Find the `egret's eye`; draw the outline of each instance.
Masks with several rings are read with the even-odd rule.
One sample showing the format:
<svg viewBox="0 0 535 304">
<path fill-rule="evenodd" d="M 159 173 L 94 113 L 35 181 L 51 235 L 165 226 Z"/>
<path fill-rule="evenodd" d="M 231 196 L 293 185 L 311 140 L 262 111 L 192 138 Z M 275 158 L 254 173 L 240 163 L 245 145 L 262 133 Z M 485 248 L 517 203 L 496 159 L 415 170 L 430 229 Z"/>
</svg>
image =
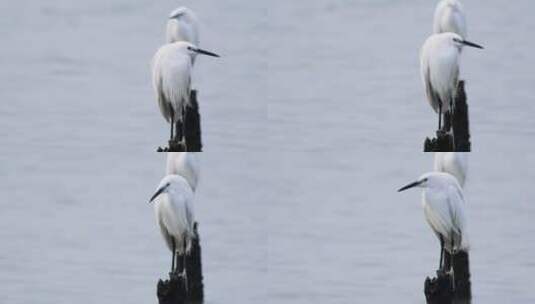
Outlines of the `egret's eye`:
<svg viewBox="0 0 535 304">
<path fill-rule="evenodd" d="M 189 46 L 186 48 L 190 51 L 193 51 L 193 48 Z"/>
</svg>

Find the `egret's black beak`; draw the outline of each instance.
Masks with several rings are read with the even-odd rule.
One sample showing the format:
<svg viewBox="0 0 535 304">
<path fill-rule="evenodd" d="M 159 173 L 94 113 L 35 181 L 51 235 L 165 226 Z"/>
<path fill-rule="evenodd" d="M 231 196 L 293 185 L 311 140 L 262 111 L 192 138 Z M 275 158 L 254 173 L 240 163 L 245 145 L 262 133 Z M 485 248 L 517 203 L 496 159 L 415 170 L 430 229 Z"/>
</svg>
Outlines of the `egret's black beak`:
<svg viewBox="0 0 535 304">
<path fill-rule="evenodd" d="M 465 40 L 461 41 L 461 43 L 467 46 L 473 47 L 475 48 L 484 49 L 484 47 L 475 43 L 468 41 Z"/>
<path fill-rule="evenodd" d="M 421 184 L 424 181 L 417 181 L 412 183 L 411 183 L 399 189 L 398 192 L 401 192 L 406 190 L 417 186 Z"/>
<path fill-rule="evenodd" d="M 156 193 L 153 195 L 149 201 L 149 203 L 152 203 L 155 198 L 156 198 L 165 191 L 166 187 L 161 187 L 163 188 L 158 189 Z"/>
<path fill-rule="evenodd" d="M 169 19 L 178 19 L 182 14 L 183 13 L 180 13 L 176 14 L 172 16 L 169 17 Z"/>
<path fill-rule="evenodd" d="M 198 48 L 193 50 L 195 51 L 195 52 L 199 54 L 215 57 L 220 57 L 219 55 L 202 49 Z"/>
</svg>

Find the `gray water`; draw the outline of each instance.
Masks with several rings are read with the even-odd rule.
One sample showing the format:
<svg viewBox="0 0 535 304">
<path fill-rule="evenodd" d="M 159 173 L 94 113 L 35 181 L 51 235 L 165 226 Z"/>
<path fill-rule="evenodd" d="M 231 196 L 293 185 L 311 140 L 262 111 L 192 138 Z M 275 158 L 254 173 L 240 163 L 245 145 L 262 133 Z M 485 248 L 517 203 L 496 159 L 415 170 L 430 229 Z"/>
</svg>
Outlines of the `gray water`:
<svg viewBox="0 0 535 304">
<path fill-rule="evenodd" d="M 395 190 L 431 168 L 432 156 L 420 153 L 424 137 L 431 135 L 437 119 L 425 101 L 419 78 L 418 51 L 430 30 L 434 1 L 353 0 L 349 1 L 194 1 L 182 1 L 196 11 L 202 21 L 201 46 L 224 55 L 220 60 L 199 57 L 194 85 L 199 88 L 203 125 L 202 181 L 196 199 L 196 214 L 200 223 L 207 303 L 424 303 L 423 281 L 437 266 L 438 244 L 424 220 L 417 191 L 398 194 Z M 163 173 L 166 155 L 153 152 L 166 141 L 167 127 L 157 108 L 150 85 L 149 60 L 164 39 L 165 18 L 177 1 L 67 1 L 0 1 L 0 84 L 0 138 L 0 191 L 0 303 L 154 303 L 157 278 L 166 276 L 170 258 L 155 223 L 148 200 Z M 474 303 L 535 302 L 531 280 L 535 270 L 533 189 L 535 157 L 531 152 L 535 130 L 533 97 L 534 1 L 520 0 L 514 2 L 465 0 L 471 40 L 487 46 L 484 51 L 468 49 L 464 52 L 462 76 L 467 81 L 474 152 L 470 158 L 470 173 L 467 189 Z"/>
</svg>

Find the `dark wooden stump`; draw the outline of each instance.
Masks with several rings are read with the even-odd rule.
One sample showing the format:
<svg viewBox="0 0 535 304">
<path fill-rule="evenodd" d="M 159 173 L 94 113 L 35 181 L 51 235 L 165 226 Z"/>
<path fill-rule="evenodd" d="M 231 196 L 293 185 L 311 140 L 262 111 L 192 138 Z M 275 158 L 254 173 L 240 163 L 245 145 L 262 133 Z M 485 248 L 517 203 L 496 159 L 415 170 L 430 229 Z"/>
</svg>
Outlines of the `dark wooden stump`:
<svg viewBox="0 0 535 304">
<path fill-rule="evenodd" d="M 200 240 L 198 232 L 198 225 L 196 222 L 194 226 L 196 238 L 193 241 L 191 250 L 189 254 L 186 258 L 187 284 L 187 290 L 184 278 L 175 274 L 169 273 L 170 278 L 165 281 L 159 280 L 157 287 L 157 295 L 160 304 L 201 304 L 204 298 L 202 269 Z M 178 268 L 182 270 L 182 257 L 178 257 Z"/>
<path fill-rule="evenodd" d="M 470 152 L 471 150 L 470 136 L 469 125 L 469 116 L 467 100 L 465 89 L 465 85 L 464 81 L 460 81 L 458 86 L 457 97 L 455 101 L 454 122 L 452 127 L 455 141 L 455 152 Z"/>
<path fill-rule="evenodd" d="M 469 264 L 469 253 L 461 251 L 453 256 L 453 264 L 455 283 L 455 300 L 467 300 L 471 299 L 471 286 Z"/>
<path fill-rule="evenodd" d="M 188 275 L 188 287 L 189 287 L 187 299 L 188 299 L 188 303 L 202 303 L 204 299 L 204 289 L 203 282 L 201 250 L 199 233 L 198 232 L 198 225 L 196 222 L 194 225 L 194 229 L 196 237 L 192 244 L 192 248 L 190 254 L 187 258 L 187 263 L 186 267 Z"/>
<path fill-rule="evenodd" d="M 197 91 L 192 89 L 190 97 L 190 105 L 186 106 L 184 115 L 185 127 L 184 142 L 178 142 L 171 139 L 168 143 L 168 147 L 158 147 L 157 152 L 202 152 L 201 127 L 201 119 L 199 111 L 199 107 L 197 99 Z"/>
<path fill-rule="evenodd" d="M 447 274 L 441 271 L 437 271 L 437 277 L 430 279 L 428 276 L 425 281 L 424 288 L 427 304 L 451 304 L 453 297 L 452 282 L 451 277 Z"/>
<path fill-rule="evenodd" d="M 183 278 L 178 276 L 175 274 L 169 273 L 170 279 L 163 281 L 160 279 L 157 286 L 157 293 L 159 304 L 180 304 L 185 303 L 186 297 L 186 290 Z"/>
<path fill-rule="evenodd" d="M 199 105 L 197 99 L 197 90 L 191 90 L 190 104 L 187 108 L 185 120 L 185 137 L 186 141 L 187 151 L 192 152 L 202 152 L 201 129 L 201 119 L 199 109 Z"/>
<path fill-rule="evenodd" d="M 470 152 L 471 148 L 469 126 L 469 117 L 466 93 L 465 92 L 465 83 L 461 80 L 458 85 L 456 98 L 455 99 L 455 110 L 453 114 L 453 119 L 451 119 L 451 113 L 444 113 L 444 129 L 437 131 L 437 137 L 432 139 L 426 138 L 424 145 L 424 152 Z M 454 121 L 451 125 L 450 121 Z"/>
<path fill-rule="evenodd" d="M 424 145 L 424 152 L 445 152 L 452 151 L 454 150 L 453 139 L 451 135 L 443 131 L 437 131 L 437 137 L 432 139 L 426 138 Z"/>
<path fill-rule="evenodd" d="M 453 288 L 451 275 L 437 270 L 437 277 L 431 279 L 428 277 L 425 281 L 424 290 L 426 298 L 428 304 L 446 303 L 451 304 L 469 304 L 471 301 L 471 287 L 469 265 L 469 256 L 467 252 L 461 251 L 452 257 L 449 253 L 445 252 L 445 256 L 444 265 L 445 269 L 450 269 L 453 261 L 453 271 L 455 283 L 455 288 Z"/>
</svg>

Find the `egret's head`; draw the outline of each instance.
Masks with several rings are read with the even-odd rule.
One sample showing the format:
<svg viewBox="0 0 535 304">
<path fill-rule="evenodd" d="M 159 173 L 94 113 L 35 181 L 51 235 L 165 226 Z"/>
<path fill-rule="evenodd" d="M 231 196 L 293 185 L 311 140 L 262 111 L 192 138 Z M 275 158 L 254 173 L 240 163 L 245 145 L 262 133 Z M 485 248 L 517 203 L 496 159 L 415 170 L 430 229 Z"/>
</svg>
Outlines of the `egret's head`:
<svg viewBox="0 0 535 304">
<path fill-rule="evenodd" d="M 217 54 L 206 50 L 204 50 L 188 42 L 182 41 L 178 41 L 180 42 L 175 42 L 181 45 L 181 48 L 185 49 L 188 54 L 193 58 L 194 58 L 198 55 L 204 55 L 214 57 L 221 57 Z"/>
<path fill-rule="evenodd" d="M 399 189 L 398 192 L 401 192 L 415 187 L 422 188 L 432 188 L 439 187 L 444 184 L 444 180 L 452 179 L 452 176 L 446 173 L 438 172 L 431 172 L 422 175 L 415 181 Z"/>
<path fill-rule="evenodd" d="M 448 33 L 449 38 L 451 42 L 452 43 L 460 50 L 465 46 L 473 47 L 476 48 L 483 49 L 483 47 L 482 46 L 477 44 L 463 39 L 460 35 L 453 33 Z"/>
<path fill-rule="evenodd" d="M 191 187 L 185 178 L 181 176 L 174 174 L 169 174 L 162 179 L 152 197 L 150 198 L 149 203 L 150 203 L 157 199 L 161 195 L 166 193 L 170 195 L 180 192 L 186 191 L 192 193 Z"/>
<path fill-rule="evenodd" d="M 174 190 L 173 189 L 177 184 L 177 178 L 179 178 L 175 175 L 166 175 L 161 181 L 158 186 L 154 195 L 150 198 L 149 202 L 153 202 L 157 197 L 165 193 L 168 193 Z"/>
<path fill-rule="evenodd" d="M 185 7 L 179 7 L 171 12 L 169 16 L 169 19 L 178 19 L 184 16 L 186 17 L 192 15 L 192 11 Z"/>
<path fill-rule="evenodd" d="M 151 203 L 158 197 L 162 194 L 167 192 L 171 185 L 171 182 L 169 181 L 162 181 L 158 187 L 156 191 L 151 198 L 150 197 L 149 203 Z"/>
<path fill-rule="evenodd" d="M 419 178 L 419 179 L 399 189 L 398 192 L 400 192 L 416 187 L 425 188 L 428 182 L 428 179 L 426 178 Z"/>
</svg>

